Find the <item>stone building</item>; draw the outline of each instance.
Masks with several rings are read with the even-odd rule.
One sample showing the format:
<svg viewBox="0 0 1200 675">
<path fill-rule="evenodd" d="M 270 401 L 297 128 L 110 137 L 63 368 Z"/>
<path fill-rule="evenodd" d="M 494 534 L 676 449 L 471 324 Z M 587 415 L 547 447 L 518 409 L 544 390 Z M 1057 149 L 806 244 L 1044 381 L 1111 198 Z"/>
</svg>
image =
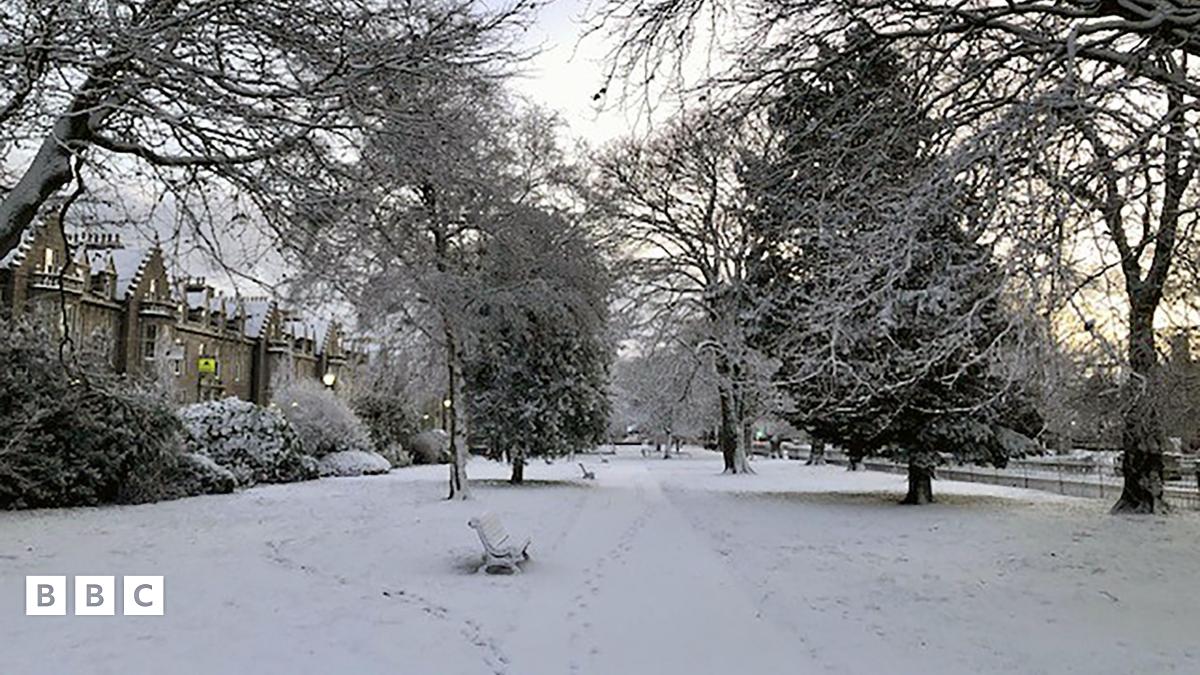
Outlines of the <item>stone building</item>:
<svg viewBox="0 0 1200 675">
<path fill-rule="evenodd" d="M 57 327 L 60 336 L 65 330 L 75 341 L 103 351 L 116 372 L 156 378 L 169 385 L 179 403 L 233 396 L 262 404 L 270 401 L 272 383 L 295 378 L 334 382 L 334 386 L 346 386 L 352 379 L 355 368 L 365 362 L 365 353 L 352 349 L 338 322 L 310 319 L 304 313 L 262 297 L 236 298 L 218 293 L 201 278 L 182 278 L 172 282 L 159 248 L 126 248 L 115 234 L 86 233 L 65 241 L 58 226 L 42 226 L 27 231 L 18 247 L 0 259 L 0 312 L 15 317 L 32 315 Z"/>
</svg>

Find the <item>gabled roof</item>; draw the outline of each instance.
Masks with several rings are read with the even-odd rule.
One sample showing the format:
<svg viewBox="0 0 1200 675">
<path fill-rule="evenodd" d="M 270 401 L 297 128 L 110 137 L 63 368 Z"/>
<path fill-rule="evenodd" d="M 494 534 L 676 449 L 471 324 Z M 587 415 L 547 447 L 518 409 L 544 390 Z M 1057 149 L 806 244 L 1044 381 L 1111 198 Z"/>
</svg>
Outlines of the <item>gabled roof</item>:
<svg viewBox="0 0 1200 675">
<path fill-rule="evenodd" d="M 253 338 L 261 338 L 269 316 L 274 307 L 275 303 L 267 298 L 256 297 L 247 299 L 244 303 L 246 318 L 243 331 L 246 336 Z"/>
<path fill-rule="evenodd" d="M 139 284 L 150 256 L 151 251 L 147 249 L 114 249 L 110 253 L 117 276 L 116 293 L 119 298 L 126 298 L 130 293 Z"/>
<path fill-rule="evenodd" d="M 332 323 L 326 319 L 316 319 L 311 321 L 315 337 L 315 353 L 320 354 L 324 353 L 328 338 L 332 330 Z"/>
<path fill-rule="evenodd" d="M 0 260 L 0 268 L 11 269 L 18 267 L 26 258 L 32 247 L 36 237 L 38 229 L 45 226 L 40 225 L 35 227 L 28 227 L 23 231 L 18 245 L 4 255 Z"/>
</svg>

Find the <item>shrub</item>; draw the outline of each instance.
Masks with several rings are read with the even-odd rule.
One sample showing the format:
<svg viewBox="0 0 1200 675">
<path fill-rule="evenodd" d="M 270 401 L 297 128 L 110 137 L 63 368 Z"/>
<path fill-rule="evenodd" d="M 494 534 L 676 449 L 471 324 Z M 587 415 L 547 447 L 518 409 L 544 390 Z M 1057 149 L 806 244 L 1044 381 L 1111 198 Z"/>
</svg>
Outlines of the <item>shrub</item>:
<svg viewBox="0 0 1200 675">
<path fill-rule="evenodd" d="M 275 395 L 275 402 L 295 430 L 306 453 L 317 458 L 336 452 L 353 451 L 367 452 L 372 450 L 372 444 L 366 428 L 346 403 L 329 390 L 314 382 L 298 381 L 285 384 Z"/>
<path fill-rule="evenodd" d="M 387 473 L 391 468 L 391 463 L 383 457 L 373 452 L 355 451 L 342 451 L 329 454 L 321 458 L 318 463 L 320 476 L 355 476 L 381 474 Z"/>
<path fill-rule="evenodd" d="M 449 438 L 445 431 L 435 429 L 419 433 L 411 437 L 409 444 L 410 450 L 414 464 L 434 464 L 449 463 L 451 459 L 449 451 Z"/>
<path fill-rule="evenodd" d="M 207 456 L 194 453 L 181 453 L 176 460 L 168 482 L 169 497 L 174 498 L 211 494 L 223 494 L 232 492 L 238 483 L 232 472 L 218 464 Z"/>
<path fill-rule="evenodd" d="M 402 447 L 405 443 L 416 431 L 416 425 L 403 392 L 394 386 L 388 387 L 376 377 L 369 381 L 367 386 L 359 387 L 351 397 L 351 405 L 355 413 L 365 426 L 376 452 L 386 456 L 387 452 Z"/>
<path fill-rule="evenodd" d="M 181 428 L 170 407 L 158 396 L 110 372 L 106 364 L 83 353 L 70 368 L 59 360 L 58 347 L 43 329 L 29 324 L 0 320 L 0 448 L 0 508 L 27 508 L 147 502 L 165 497 L 181 441 Z"/>
<path fill-rule="evenodd" d="M 180 415 L 187 433 L 189 451 L 208 457 L 232 473 L 239 486 L 250 486 L 259 483 L 279 483 L 317 478 L 316 460 L 303 454 L 299 437 L 278 409 L 261 407 L 231 397 L 224 400 L 195 404 L 182 409 Z"/>
<path fill-rule="evenodd" d="M 399 444 L 394 444 L 385 448 L 378 453 L 388 461 L 393 468 L 401 468 L 410 466 L 414 463 L 412 454 L 406 450 Z"/>
</svg>

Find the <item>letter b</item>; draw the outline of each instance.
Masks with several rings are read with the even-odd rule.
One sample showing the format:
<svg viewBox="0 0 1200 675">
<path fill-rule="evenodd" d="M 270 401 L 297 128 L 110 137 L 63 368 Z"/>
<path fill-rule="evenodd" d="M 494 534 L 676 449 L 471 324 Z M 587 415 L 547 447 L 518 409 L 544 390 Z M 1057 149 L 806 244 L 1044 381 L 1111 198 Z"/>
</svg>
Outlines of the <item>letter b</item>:
<svg viewBox="0 0 1200 675">
<path fill-rule="evenodd" d="M 26 576 L 26 616 L 66 616 L 67 604 L 67 599 L 66 595 L 67 583 L 65 576 Z"/>
<path fill-rule="evenodd" d="M 115 594 L 115 576 L 75 576 L 75 598 L 74 613 L 78 616 L 111 616 L 115 614 L 116 599 Z"/>
</svg>

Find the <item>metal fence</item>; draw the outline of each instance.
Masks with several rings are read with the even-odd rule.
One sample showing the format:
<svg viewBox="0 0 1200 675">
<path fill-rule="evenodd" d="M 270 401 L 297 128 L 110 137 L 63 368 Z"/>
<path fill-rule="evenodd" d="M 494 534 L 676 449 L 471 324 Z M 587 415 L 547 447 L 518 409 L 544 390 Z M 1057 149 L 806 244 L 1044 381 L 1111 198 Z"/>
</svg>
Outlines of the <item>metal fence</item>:
<svg viewBox="0 0 1200 675">
<path fill-rule="evenodd" d="M 1013 460 L 1006 469 L 966 465 L 941 466 L 937 470 L 937 477 L 944 479 L 1030 489 L 1078 497 L 1115 500 L 1121 494 L 1122 482 L 1121 477 L 1105 472 L 1112 468 L 1102 464 L 1086 465 L 1078 462 L 1032 461 Z M 1169 482 L 1165 489 L 1165 497 L 1169 504 L 1178 508 L 1200 510 L 1200 480 L 1185 480 Z M 878 460 L 866 460 L 861 464 L 865 469 L 900 474 L 907 474 L 906 465 Z M 843 454 L 827 453 L 827 462 L 842 465 L 847 463 Z"/>
</svg>

